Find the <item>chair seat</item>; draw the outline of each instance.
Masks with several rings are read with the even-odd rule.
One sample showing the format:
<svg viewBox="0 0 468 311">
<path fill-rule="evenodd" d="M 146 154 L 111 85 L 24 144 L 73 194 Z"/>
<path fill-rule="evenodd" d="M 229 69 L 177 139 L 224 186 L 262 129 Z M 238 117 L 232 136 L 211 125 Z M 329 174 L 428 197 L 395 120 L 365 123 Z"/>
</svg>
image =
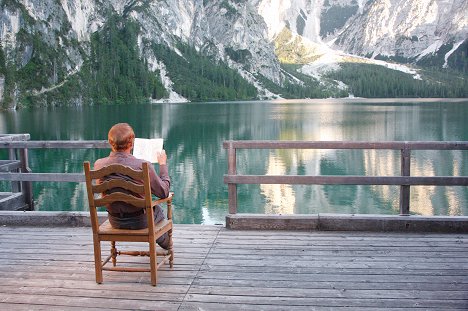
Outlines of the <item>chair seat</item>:
<svg viewBox="0 0 468 311">
<path fill-rule="evenodd" d="M 142 241 L 146 241 L 148 237 L 148 228 L 135 230 L 129 229 L 119 229 L 113 228 L 108 219 L 102 224 L 100 225 L 98 234 L 102 236 L 101 240 L 109 240 L 105 237 L 111 237 L 108 239 L 112 239 L 116 236 L 132 236 L 136 237 L 140 236 L 142 239 Z M 155 224 L 154 223 L 154 228 L 156 239 L 163 234 L 169 229 L 172 228 L 172 219 L 168 220 L 169 219 L 165 219 Z"/>
</svg>

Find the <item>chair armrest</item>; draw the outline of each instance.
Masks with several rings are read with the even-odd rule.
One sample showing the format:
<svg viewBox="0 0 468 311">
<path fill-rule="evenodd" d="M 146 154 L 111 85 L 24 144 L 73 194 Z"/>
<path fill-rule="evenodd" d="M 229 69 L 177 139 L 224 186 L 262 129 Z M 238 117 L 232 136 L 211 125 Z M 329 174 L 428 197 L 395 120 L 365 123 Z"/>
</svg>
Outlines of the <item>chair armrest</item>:
<svg viewBox="0 0 468 311">
<path fill-rule="evenodd" d="M 156 200 L 152 201 L 152 207 L 162 203 L 167 203 L 167 208 L 168 206 L 167 213 L 167 219 L 172 219 L 172 201 L 174 194 L 173 192 L 170 192 L 168 197 L 166 198 Z"/>
<path fill-rule="evenodd" d="M 172 201 L 172 200 L 174 193 L 171 192 L 167 198 L 160 199 L 152 201 L 152 207 L 153 207 L 159 204 L 164 203 L 171 201 Z"/>
</svg>

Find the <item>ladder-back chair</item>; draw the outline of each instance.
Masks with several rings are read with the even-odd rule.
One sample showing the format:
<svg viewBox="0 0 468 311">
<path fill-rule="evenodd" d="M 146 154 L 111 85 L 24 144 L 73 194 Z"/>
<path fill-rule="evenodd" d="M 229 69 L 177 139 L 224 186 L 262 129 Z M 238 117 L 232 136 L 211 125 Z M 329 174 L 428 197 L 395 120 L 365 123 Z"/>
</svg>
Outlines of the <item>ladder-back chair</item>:
<svg viewBox="0 0 468 311">
<path fill-rule="evenodd" d="M 172 238 L 172 193 L 166 199 L 153 200 L 151 192 L 148 163 L 143 163 L 141 171 L 119 164 L 113 164 L 97 170 L 91 170 L 90 163 L 86 160 L 84 167 L 93 235 L 96 282 L 100 284 L 103 280 L 102 270 L 133 272 L 151 272 L 151 285 L 156 286 L 157 280 L 157 270 L 168 261 L 172 269 L 174 256 Z M 97 207 L 105 206 L 114 202 L 125 202 L 134 206 L 146 209 L 148 228 L 135 230 L 113 228 L 108 220 L 99 226 L 97 211 Z M 150 256 L 150 268 L 117 266 L 117 255 Z M 118 251 L 115 242 L 147 242 L 149 246 L 149 251 Z M 154 205 L 167 203 L 167 218 L 156 224 L 154 222 Z M 168 231 L 169 237 L 169 247 L 168 251 L 156 252 L 156 240 Z M 103 262 L 101 256 L 101 241 L 111 241 L 110 254 Z M 127 175 L 132 180 L 116 179 L 105 180 L 101 184 L 100 180 L 112 174 Z M 112 259 L 112 266 L 105 265 Z M 158 255 L 163 256 L 158 264 Z M 144 181 L 142 184 L 133 181 Z"/>
</svg>

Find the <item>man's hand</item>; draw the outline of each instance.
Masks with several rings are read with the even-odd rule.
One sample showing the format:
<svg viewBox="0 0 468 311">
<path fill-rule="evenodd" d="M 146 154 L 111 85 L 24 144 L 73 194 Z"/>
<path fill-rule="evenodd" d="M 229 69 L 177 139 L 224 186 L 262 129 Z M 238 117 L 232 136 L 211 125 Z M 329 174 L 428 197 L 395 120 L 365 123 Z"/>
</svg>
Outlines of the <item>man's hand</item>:
<svg viewBox="0 0 468 311">
<path fill-rule="evenodd" d="M 157 157 L 159 165 L 166 165 L 167 160 L 167 156 L 165 150 L 163 149 L 162 151 L 157 154 Z"/>
</svg>

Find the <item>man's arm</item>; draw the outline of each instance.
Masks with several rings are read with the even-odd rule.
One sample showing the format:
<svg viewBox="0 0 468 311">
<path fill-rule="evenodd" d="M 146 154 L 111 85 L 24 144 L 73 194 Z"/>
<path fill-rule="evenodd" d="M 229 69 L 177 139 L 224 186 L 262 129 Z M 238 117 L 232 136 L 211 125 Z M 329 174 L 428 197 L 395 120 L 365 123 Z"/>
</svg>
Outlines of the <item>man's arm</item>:
<svg viewBox="0 0 468 311">
<path fill-rule="evenodd" d="M 158 154 L 159 172 L 159 176 L 157 176 L 156 172 L 153 165 L 150 165 L 150 176 L 152 193 L 160 198 L 165 198 L 169 196 L 170 184 L 170 178 L 168 172 L 167 161 L 167 157 L 164 149 L 162 152 Z"/>
</svg>

